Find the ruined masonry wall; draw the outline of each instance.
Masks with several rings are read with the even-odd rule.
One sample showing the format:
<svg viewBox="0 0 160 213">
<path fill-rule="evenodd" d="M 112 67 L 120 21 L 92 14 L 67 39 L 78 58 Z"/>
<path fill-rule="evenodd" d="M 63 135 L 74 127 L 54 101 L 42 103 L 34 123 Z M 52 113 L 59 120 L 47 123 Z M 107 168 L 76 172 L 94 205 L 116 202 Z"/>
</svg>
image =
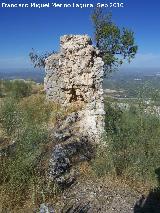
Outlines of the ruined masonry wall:
<svg viewBox="0 0 160 213">
<path fill-rule="evenodd" d="M 99 50 L 93 46 L 90 38 L 86 35 L 66 35 L 60 38 L 60 47 L 61 45 L 60 53 L 52 55 L 46 59 L 46 66 L 45 68 L 46 72 L 45 83 L 44 81 L 47 97 L 47 98 L 54 101 L 59 103 L 64 106 L 68 106 L 73 103 L 83 103 L 84 107 L 79 113 L 80 120 L 79 123 L 79 130 L 84 134 L 88 135 L 92 141 L 99 142 L 99 141 L 104 130 L 104 115 L 103 92 L 102 86 L 103 78 L 103 66 L 104 64 L 100 56 Z"/>
</svg>

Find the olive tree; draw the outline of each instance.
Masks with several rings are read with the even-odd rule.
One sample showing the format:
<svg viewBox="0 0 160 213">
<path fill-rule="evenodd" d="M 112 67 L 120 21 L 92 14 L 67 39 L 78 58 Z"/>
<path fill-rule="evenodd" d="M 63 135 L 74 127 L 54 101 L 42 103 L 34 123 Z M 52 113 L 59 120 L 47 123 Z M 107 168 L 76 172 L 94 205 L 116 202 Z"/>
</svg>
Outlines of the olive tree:
<svg viewBox="0 0 160 213">
<path fill-rule="evenodd" d="M 104 64 L 105 70 L 105 75 L 112 72 L 116 69 L 126 61 L 129 62 L 134 58 L 138 48 L 136 44 L 135 45 L 134 33 L 130 30 L 126 28 L 123 27 L 122 29 L 117 26 L 112 20 L 112 16 L 111 14 L 107 14 L 104 12 L 106 11 L 99 8 L 97 8 L 93 11 L 92 16 L 92 20 L 94 27 L 94 35 L 96 43 L 96 45 L 101 52 L 102 57 L 105 65 Z"/>
<path fill-rule="evenodd" d="M 31 62 L 34 66 L 34 68 L 44 68 L 45 66 L 45 59 L 51 55 L 55 53 L 55 51 L 47 52 L 40 54 L 39 54 L 32 48 L 31 52 L 29 53 L 29 57 L 31 61 Z"/>
<path fill-rule="evenodd" d="M 94 27 L 94 35 L 96 43 L 96 45 L 100 51 L 102 57 L 104 62 L 105 76 L 109 73 L 113 72 L 116 69 L 126 61 L 130 62 L 135 56 L 136 53 L 138 48 L 136 44 L 135 45 L 134 33 L 130 30 L 126 28 L 124 28 L 120 29 L 112 20 L 112 15 L 107 13 L 104 12 L 106 11 L 99 8 L 97 8 L 93 11 L 92 16 L 92 20 Z M 34 65 L 34 67 L 44 68 L 45 66 L 45 59 L 49 56 L 56 52 L 47 52 L 43 54 L 39 55 L 32 48 L 32 50 L 29 55 L 31 61 Z"/>
</svg>

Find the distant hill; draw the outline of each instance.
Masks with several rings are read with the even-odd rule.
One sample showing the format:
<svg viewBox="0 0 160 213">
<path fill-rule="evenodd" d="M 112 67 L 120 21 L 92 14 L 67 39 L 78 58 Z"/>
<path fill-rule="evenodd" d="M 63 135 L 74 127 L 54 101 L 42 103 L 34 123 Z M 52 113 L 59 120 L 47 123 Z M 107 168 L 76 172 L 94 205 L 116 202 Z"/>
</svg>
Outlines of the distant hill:
<svg viewBox="0 0 160 213">
<path fill-rule="evenodd" d="M 41 82 L 39 83 L 43 82 L 45 74 L 44 70 L 31 69 L 27 69 L 21 68 L 23 69 L 0 69 L 0 79 L 8 80 L 17 79 L 23 79 L 27 80 L 30 79 L 34 80 L 36 82 Z"/>
<path fill-rule="evenodd" d="M 160 73 L 160 68 L 121 68 L 121 69 L 117 71 L 112 73 L 110 76 L 110 78 L 118 79 L 119 78 L 128 76 L 133 77 L 133 76 L 135 77 L 139 76 L 140 77 L 157 75 L 155 74 Z"/>
<path fill-rule="evenodd" d="M 108 78 L 104 80 L 104 88 L 107 88 L 114 89 L 115 85 L 124 84 L 124 83 L 132 81 L 136 79 L 150 80 L 154 78 L 155 80 L 155 78 L 159 80 L 160 74 L 160 68 L 152 68 L 154 69 L 148 68 L 124 68 L 114 73 Z M 26 79 L 31 79 L 37 82 L 43 82 L 45 74 L 44 70 L 33 69 L 31 68 L 25 69 L 27 68 L 17 69 L 1 69 L 0 67 L 0 79 L 6 79 L 4 80 L 11 79 L 23 79 L 28 80 Z M 111 85 L 112 83 L 112 87 Z"/>
<path fill-rule="evenodd" d="M 139 92 L 145 85 L 149 87 L 150 88 L 152 88 L 160 90 L 160 69 L 156 68 L 158 69 L 152 68 L 154 69 L 148 68 L 144 69 L 140 68 L 132 68 L 128 69 L 124 69 L 111 74 L 113 75 L 108 77 L 109 78 L 104 79 L 103 88 L 112 90 L 121 91 L 121 90 L 125 91 L 124 94 L 120 94 L 126 97 L 129 97 L 136 98 Z"/>
</svg>

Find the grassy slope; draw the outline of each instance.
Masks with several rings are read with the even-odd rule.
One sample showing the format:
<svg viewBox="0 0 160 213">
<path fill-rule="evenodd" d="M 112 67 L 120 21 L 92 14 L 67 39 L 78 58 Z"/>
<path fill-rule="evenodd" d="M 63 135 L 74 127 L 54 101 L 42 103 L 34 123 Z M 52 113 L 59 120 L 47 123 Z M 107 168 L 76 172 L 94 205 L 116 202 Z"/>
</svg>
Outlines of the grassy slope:
<svg viewBox="0 0 160 213">
<path fill-rule="evenodd" d="M 48 139 L 48 135 L 47 130 L 49 126 L 53 126 L 57 115 L 64 116 L 65 112 L 56 105 L 52 103 L 46 102 L 45 97 L 41 92 L 43 88 L 33 84 L 32 91 L 27 97 L 22 97 L 13 100 L 12 97 L 2 98 L 0 111 L 1 117 L 1 134 L 0 138 L 6 138 L 11 141 L 15 140 L 18 145 L 15 153 L 6 158 L 2 158 L 1 171 L 0 175 L 2 180 L 1 189 L 1 208 L 12 209 L 16 208 L 16 213 L 18 208 L 22 209 L 21 205 L 27 205 L 27 208 L 33 209 L 41 203 L 49 201 L 55 202 L 58 198 L 58 192 L 56 186 L 48 186 L 47 183 L 45 173 L 47 169 L 47 161 L 49 157 L 49 150 L 52 145 Z M 96 181 L 103 177 L 106 178 L 110 176 L 114 177 L 114 179 L 123 180 L 134 189 L 144 191 L 156 186 L 156 178 L 155 171 L 160 165 L 159 155 L 160 145 L 159 141 L 160 135 L 160 119 L 151 114 L 147 116 L 138 108 L 132 108 L 128 111 L 123 111 L 116 107 L 113 108 L 107 101 L 105 105 L 106 109 L 106 139 L 107 148 L 99 148 L 95 159 L 87 166 L 82 164 L 79 169 L 80 173 L 85 173 L 86 179 L 91 173 L 94 173 L 93 177 Z M 52 187 L 52 193 L 48 193 L 48 187 Z M 9 91 L 8 96 L 11 95 Z"/>
</svg>

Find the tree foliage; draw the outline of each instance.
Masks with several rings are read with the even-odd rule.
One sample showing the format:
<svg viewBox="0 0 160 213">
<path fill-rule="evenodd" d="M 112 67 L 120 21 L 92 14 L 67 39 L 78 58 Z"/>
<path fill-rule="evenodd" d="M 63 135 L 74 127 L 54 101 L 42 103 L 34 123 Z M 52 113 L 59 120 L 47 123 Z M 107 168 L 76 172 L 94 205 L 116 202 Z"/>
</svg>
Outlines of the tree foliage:
<svg viewBox="0 0 160 213">
<path fill-rule="evenodd" d="M 134 33 L 130 30 L 126 28 L 124 28 L 120 29 L 112 20 L 112 15 L 110 14 L 106 14 L 104 13 L 106 12 L 99 8 L 98 8 L 93 11 L 92 15 L 92 19 L 95 31 L 94 33 L 96 44 L 96 45 L 101 52 L 104 63 L 105 73 L 105 75 L 112 72 L 116 69 L 126 61 L 130 62 L 135 56 L 136 53 L 138 48 L 136 44 L 135 45 Z M 43 54 L 38 54 L 33 48 L 32 50 L 29 54 L 30 59 L 33 64 L 35 68 L 44 68 L 45 66 L 45 59 L 50 55 L 55 53 L 54 51 L 50 52 L 47 52 Z"/>
<path fill-rule="evenodd" d="M 29 53 L 29 57 L 31 61 L 31 62 L 34 66 L 34 68 L 44 68 L 45 66 L 45 59 L 51 55 L 55 53 L 54 51 L 42 53 L 43 54 L 39 54 L 32 48 L 31 52 Z"/>
<path fill-rule="evenodd" d="M 106 12 L 101 9 L 98 8 L 93 11 L 92 15 L 92 19 L 95 31 L 94 33 L 95 37 L 96 45 L 99 49 L 101 52 L 105 66 L 105 74 L 113 72 L 116 68 L 123 64 L 126 61 L 130 62 L 135 56 L 135 55 L 137 51 L 138 47 L 135 43 L 134 34 L 131 30 L 123 27 L 121 30 L 112 20 L 112 15 L 110 14 L 106 14 L 104 13 Z"/>
</svg>

